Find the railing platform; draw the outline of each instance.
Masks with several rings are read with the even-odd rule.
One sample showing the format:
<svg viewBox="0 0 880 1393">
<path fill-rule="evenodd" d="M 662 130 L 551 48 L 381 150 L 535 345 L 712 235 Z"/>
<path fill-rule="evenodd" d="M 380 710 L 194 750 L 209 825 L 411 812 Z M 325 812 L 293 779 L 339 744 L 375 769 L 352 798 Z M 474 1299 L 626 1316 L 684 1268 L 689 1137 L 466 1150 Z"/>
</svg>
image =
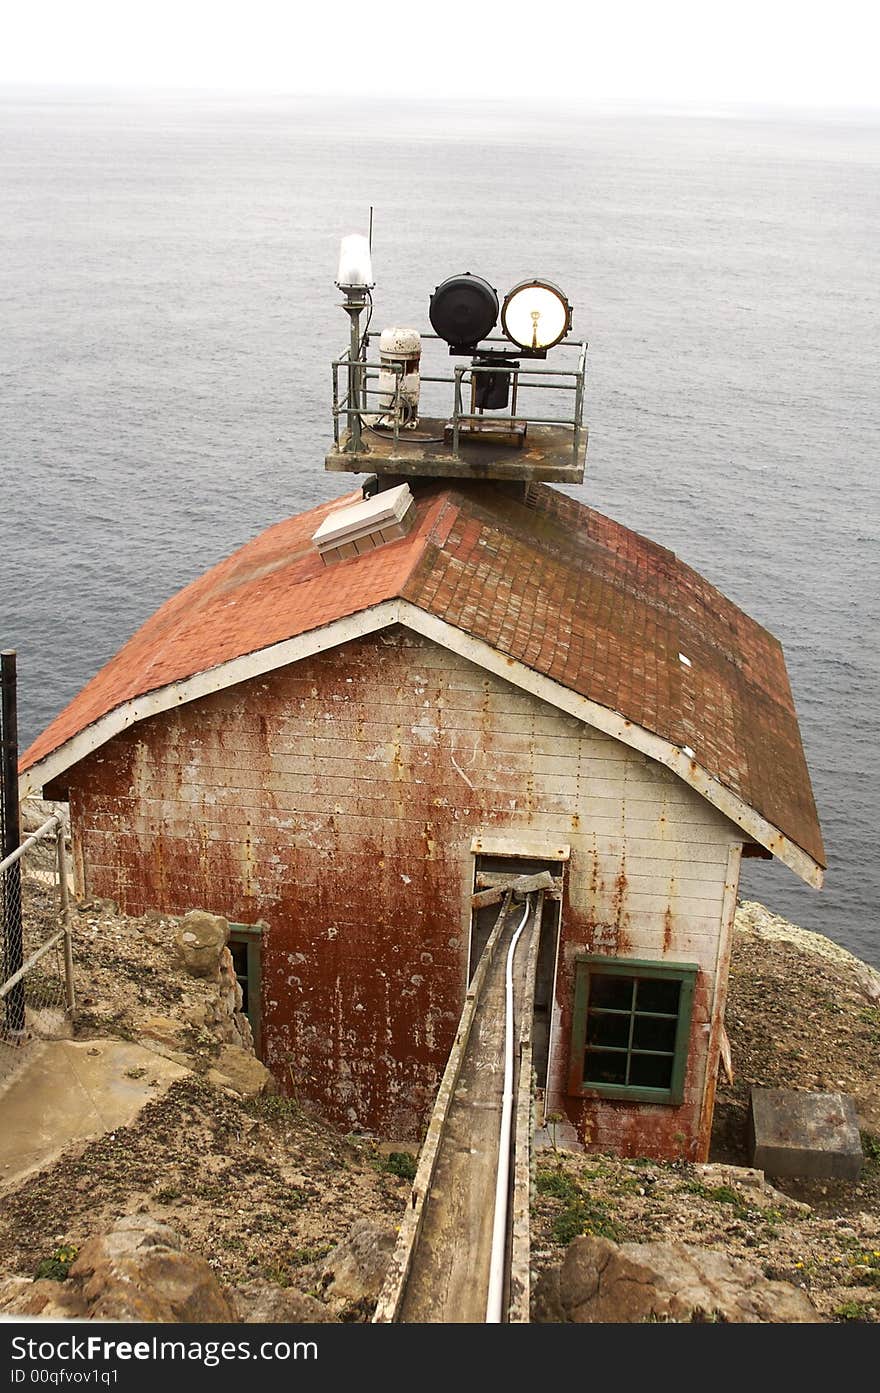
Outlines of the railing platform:
<svg viewBox="0 0 880 1393">
<path fill-rule="evenodd" d="M 447 420 L 423 417 L 417 430 L 400 429 L 396 442 L 392 432 L 363 429 L 360 452 L 350 452 L 350 434 L 346 431 L 341 434 L 339 446 L 326 454 L 325 465 L 327 471 L 388 474 L 402 477 L 451 477 L 533 482 L 542 481 L 574 484 L 583 482 L 588 431 L 585 425 L 581 427 L 579 447 L 575 458 L 572 429 L 566 427 L 528 423 L 522 445 L 506 445 L 490 439 L 471 440 L 461 431 L 457 455 L 446 437 Z M 494 423 L 494 418 L 486 417 L 486 427 Z M 498 421 L 499 432 L 505 423 Z"/>
</svg>

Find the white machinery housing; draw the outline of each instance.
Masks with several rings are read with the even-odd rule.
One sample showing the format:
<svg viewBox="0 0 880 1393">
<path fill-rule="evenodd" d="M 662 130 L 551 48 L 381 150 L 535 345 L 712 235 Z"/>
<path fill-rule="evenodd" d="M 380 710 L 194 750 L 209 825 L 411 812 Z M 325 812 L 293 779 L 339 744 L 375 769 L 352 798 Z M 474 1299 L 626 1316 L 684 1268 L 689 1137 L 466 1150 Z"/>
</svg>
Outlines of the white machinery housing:
<svg viewBox="0 0 880 1393">
<path fill-rule="evenodd" d="M 379 406 L 382 413 L 379 424 L 393 428 L 396 416 L 398 424 L 410 428 L 417 427 L 420 387 L 420 371 L 421 339 L 418 330 L 409 327 L 393 326 L 382 330 L 379 342 L 380 369 L 379 376 Z"/>
</svg>

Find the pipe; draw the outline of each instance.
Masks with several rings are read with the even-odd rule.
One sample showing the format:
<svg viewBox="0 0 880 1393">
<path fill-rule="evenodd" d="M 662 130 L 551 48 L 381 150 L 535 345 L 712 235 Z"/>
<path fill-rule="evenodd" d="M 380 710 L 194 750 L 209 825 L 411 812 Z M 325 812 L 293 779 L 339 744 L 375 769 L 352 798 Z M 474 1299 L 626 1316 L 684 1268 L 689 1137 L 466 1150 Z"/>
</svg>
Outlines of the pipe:
<svg viewBox="0 0 880 1393">
<path fill-rule="evenodd" d="M 509 1182 L 513 1089 L 514 1050 L 513 991 L 513 962 L 518 942 L 532 909 L 531 899 L 527 895 L 523 917 L 514 934 L 507 954 L 505 986 L 505 1057 L 501 1125 L 500 1130 L 490 1270 L 485 1323 L 501 1323 L 504 1291 L 509 1199 Z"/>
<path fill-rule="evenodd" d="M 36 832 L 27 837 L 11 854 L 0 861 L 0 873 L 4 872 L 21 859 L 26 853 L 52 830 L 61 830 L 63 825 L 62 820 L 58 815 L 53 815 L 38 828 Z"/>
</svg>

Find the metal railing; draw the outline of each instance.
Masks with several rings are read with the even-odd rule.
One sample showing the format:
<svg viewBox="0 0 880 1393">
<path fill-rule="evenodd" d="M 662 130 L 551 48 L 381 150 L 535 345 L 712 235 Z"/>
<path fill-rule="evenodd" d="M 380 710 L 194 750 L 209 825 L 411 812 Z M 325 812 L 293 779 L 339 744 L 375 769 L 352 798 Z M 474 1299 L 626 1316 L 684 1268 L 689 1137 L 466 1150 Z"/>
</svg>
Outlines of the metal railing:
<svg viewBox="0 0 880 1393">
<path fill-rule="evenodd" d="M 453 388 L 452 413 L 447 419 L 451 429 L 451 456 L 460 459 L 461 426 L 476 423 L 553 425 L 571 431 L 573 460 L 577 464 L 583 439 L 583 420 L 587 343 L 581 340 L 566 340 L 551 351 L 556 355 L 567 351 L 577 353 L 577 365 L 569 367 L 544 366 L 546 359 L 514 367 L 513 363 L 456 364 L 451 374 L 419 372 L 420 388 L 427 384 L 444 384 Z M 332 411 L 335 448 L 357 453 L 360 446 L 360 428 L 375 429 L 362 420 L 370 410 L 369 397 L 384 399 L 372 414 L 391 421 L 390 427 L 382 432 L 392 438 L 396 450 L 405 418 L 402 394 L 404 367 L 365 356 L 353 360 L 351 349 L 332 362 Z M 474 410 L 477 376 L 501 373 L 510 374 L 509 409 L 487 412 Z M 539 390 L 560 392 L 573 395 L 572 409 L 551 416 L 520 409 L 523 393 Z M 393 375 L 396 383 L 389 403 L 389 386 L 370 386 L 379 381 L 379 372 Z M 505 338 L 490 335 L 483 344 L 503 344 L 508 352 L 515 355 L 515 347 Z M 422 334 L 422 342 L 445 343 L 435 334 Z M 465 386 L 470 387 L 470 410 L 465 409 Z M 342 432 L 347 425 L 349 436 L 343 447 Z M 349 390 L 344 390 L 340 383 L 340 373 Z M 427 417 L 434 412 L 421 411 Z"/>
<path fill-rule="evenodd" d="M 50 817 L 13 852 L 0 862 L 0 1080 L 29 1057 L 29 1048 L 37 1041 L 57 1035 L 65 1022 L 74 1018 L 75 1001 L 65 819 L 57 814 Z"/>
</svg>

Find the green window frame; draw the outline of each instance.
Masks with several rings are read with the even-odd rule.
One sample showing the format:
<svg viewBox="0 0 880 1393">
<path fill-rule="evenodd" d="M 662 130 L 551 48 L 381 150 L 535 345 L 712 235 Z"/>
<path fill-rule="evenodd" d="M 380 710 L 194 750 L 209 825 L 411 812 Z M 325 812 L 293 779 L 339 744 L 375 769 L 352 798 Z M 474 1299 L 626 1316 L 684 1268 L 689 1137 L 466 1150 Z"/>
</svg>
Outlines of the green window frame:
<svg viewBox="0 0 880 1393">
<path fill-rule="evenodd" d="M 267 927 L 264 923 L 246 924 L 229 922 L 229 946 L 237 979 L 242 988 L 246 1006 L 245 1012 L 251 1026 L 256 1056 L 262 1058 L 261 1023 L 261 974 L 262 938 L 263 931 Z M 239 952 L 232 951 L 235 946 Z"/>
<path fill-rule="evenodd" d="M 594 1095 L 632 1101 L 678 1104 L 683 1100 L 694 992 L 699 965 L 581 955 L 575 959 L 575 992 L 568 1092 L 577 1095 Z"/>
</svg>

